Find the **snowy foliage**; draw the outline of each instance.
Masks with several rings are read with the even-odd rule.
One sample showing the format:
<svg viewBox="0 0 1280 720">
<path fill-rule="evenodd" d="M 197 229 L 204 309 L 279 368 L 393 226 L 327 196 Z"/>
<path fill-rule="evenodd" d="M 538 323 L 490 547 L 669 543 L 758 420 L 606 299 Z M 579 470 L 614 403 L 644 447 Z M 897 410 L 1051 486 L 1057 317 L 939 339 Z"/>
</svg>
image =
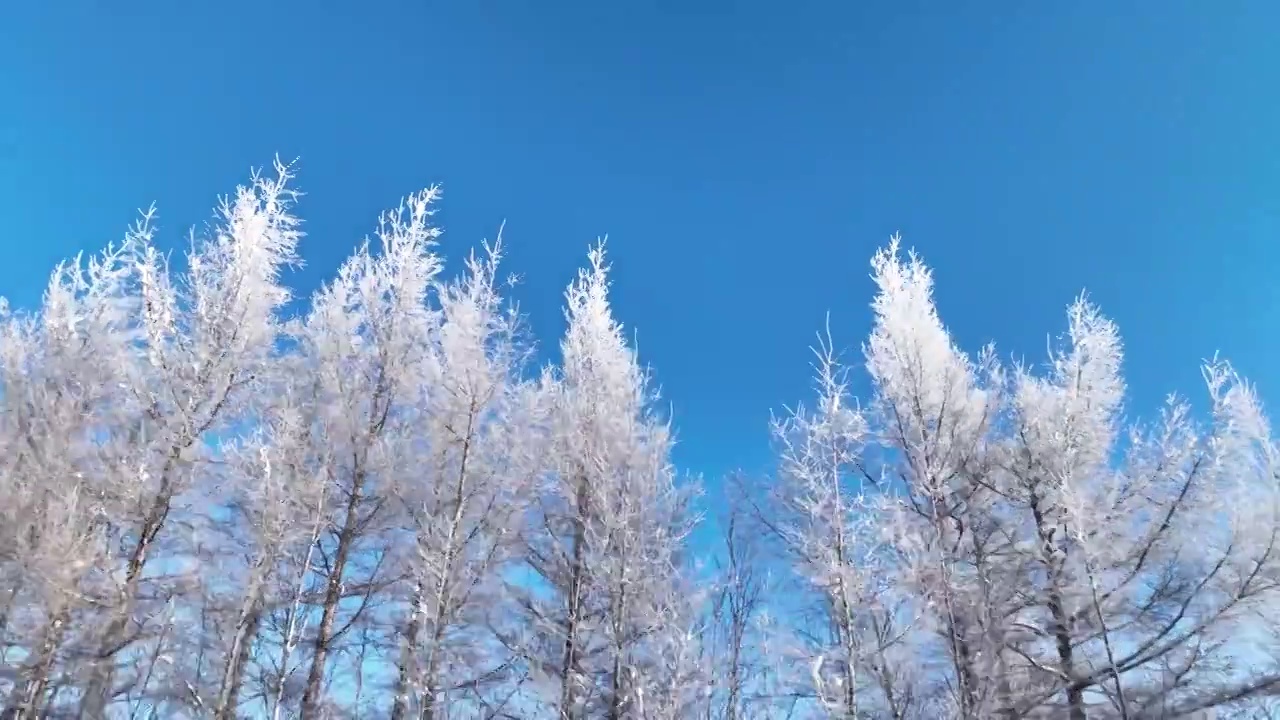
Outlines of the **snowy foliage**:
<svg viewBox="0 0 1280 720">
<path fill-rule="evenodd" d="M 931 270 L 895 238 L 872 258 L 874 328 L 863 346 L 868 395 L 852 397 L 856 367 L 844 364 L 828 332 L 816 347 L 814 398 L 774 419 L 777 467 L 771 478 L 732 477 L 714 502 L 671 462 L 674 428 L 611 303 L 605 246 L 596 244 L 565 296 L 567 326 L 556 363 L 534 367 L 535 349 L 500 277 L 503 240 L 483 244 L 450 276 L 437 249 L 436 187 L 409 195 L 297 311 L 283 273 L 301 260 L 290 167 L 278 164 L 220 203 L 213 225 L 177 264 L 157 248 L 150 211 L 113 247 L 55 268 L 39 309 L 0 311 L 0 718 L 519 718 L 641 720 L 796 718 L 1163 718 L 1262 713 L 1280 696 L 1280 452 L 1254 388 L 1216 357 L 1204 366 L 1208 413 L 1173 395 L 1152 420 L 1128 420 L 1120 332 L 1084 295 L 1067 307 L 1065 331 L 1042 364 L 1001 363 L 993 346 L 968 355 L 939 319 Z"/>
</svg>

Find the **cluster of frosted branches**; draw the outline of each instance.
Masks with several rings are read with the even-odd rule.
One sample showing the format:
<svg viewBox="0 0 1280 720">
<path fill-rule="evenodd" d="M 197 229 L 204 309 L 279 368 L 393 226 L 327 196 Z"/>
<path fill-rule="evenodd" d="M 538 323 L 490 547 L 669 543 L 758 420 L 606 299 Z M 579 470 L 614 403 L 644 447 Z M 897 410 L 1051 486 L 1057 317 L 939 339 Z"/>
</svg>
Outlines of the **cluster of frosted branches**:
<svg viewBox="0 0 1280 720">
<path fill-rule="evenodd" d="M 592 250 L 589 271 L 568 291 L 569 323 L 561 366 L 529 373 L 532 349 L 500 278 L 501 241 L 484 245 L 455 278 L 444 279 L 432 217 L 437 189 L 415 193 L 379 220 L 374 240 L 363 243 L 297 316 L 284 315 L 292 295 L 281 279 L 302 238 L 287 167 L 277 164 L 275 176 L 257 176 L 223 204 L 211 233 L 195 238 L 179 272 L 153 244 L 150 214 L 116 248 L 56 269 L 39 311 L 0 316 L 0 665 L 0 708 L 6 718 L 291 717 L 496 718 L 536 714 L 580 717 L 606 704 L 617 717 L 676 718 L 688 709 L 677 701 L 697 676 L 696 604 L 685 580 L 685 539 L 692 522 L 689 491 L 670 467 L 668 425 L 653 412 L 644 374 L 609 311 L 603 249 Z"/>
<path fill-rule="evenodd" d="M 1203 420 L 1174 397 L 1153 422 L 1126 422 L 1117 329 L 1083 298 L 1069 307 L 1066 333 L 1042 368 L 964 354 L 937 318 L 929 269 L 893 242 L 873 259 L 875 327 L 864 349 L 872 393 L 859 402 L 828 334 L 817 348 L 816 398 L 773 422 L 779 462 L 770 482 L 735 475 L 712 503 L 671 464 L 672 428 L 657 410 L 658 396 L 609 303 L 609 266 L 599 244 L 565 294 L 566 327 L 556 364 L 533 368 L 534 348 L 501 280 L 502 240 L 484 244 L 447 277 L 433 221 L 436 187 L 407 196 L 296 314 L 284 278 L 303 242 L 289 167 L 278 164 L 222 202 L 214 224 L 177 263 L 156 247 L 150 212 L 114 247 L 56 268 L 38 310 L 0 313 L 0 718 L 307 718 L 646 720 L 793 718 L 1173 718 L 1210 710 L 1258 713 L 1280 693 L 1277 450 L 1254 390 L 1217 359 L 1204 367 L 1210 409 Z"/>
<path fill-rule="evenodd" d="M 1002 368 L 990 347 L 974 358 L 962 353 L 942 324 L 932 301 L 932 274 L 914 254 L 902 258 L 896 238 L 873 259 L 875 325 L 864 351 L 873 391 L 865 409 L 848 407 L 840 366 L 824 346 L 818 368 L 818 401 L 815 411 L 797 411 L 776 427 L 783 457 L 779 472 L 777 537 L 821 611 L 801 627 L 814 671 L 795 685 L 818 715 L 841 717 L 932 718 L 1173 718 L 1252 703 L 1279 692 L 1280 555 L 1275 547 L 1280 495 L 1276 445 L 1253 389 L 1216 358 L 1203 369 L 1211 408 L 1206 422 L 1196 422 L 1187 402 L 1172 396 L 1154 422 L 1125 423 L 1121 344 L 1116 327 L 1082 296 L 1067 309 L 1067 333 L 1053 349 L 1043 372 L 1022 363 Z"/>
</svg>

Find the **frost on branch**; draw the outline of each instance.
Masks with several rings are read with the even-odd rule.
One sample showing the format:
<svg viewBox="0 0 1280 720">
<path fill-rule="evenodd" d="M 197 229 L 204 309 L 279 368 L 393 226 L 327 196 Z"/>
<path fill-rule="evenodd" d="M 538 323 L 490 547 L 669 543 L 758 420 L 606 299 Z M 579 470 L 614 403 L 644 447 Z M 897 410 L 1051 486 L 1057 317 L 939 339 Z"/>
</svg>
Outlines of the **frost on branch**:
<svg viewBox="0 0 1280 720">
<path fill-rule="evenodd" d="M 1021 363 L 1006 374 L 989 347 L 974 361 L 961 352 L 939 320 L 932 298 L 932 274 L 913 252 L 902 259 L 896 238 L 873 259 L 875 327 L 865 350 L 874 393 L 847 457 L 848 474 L 875 490 L 850 522 L 832 506 L 842 454 L 815 441 L 831 435 L 834 386 L 828 360 L 821 365 L 818 413 L 797 415 L 784 426 L 780 478 L 802 483 L 785 493 L 778 510 L 804 522 L 781 528 L 796 567 L 826 599 L 833 646 L 853 649 L 834 677 L 829 654 L 817 656 L 809 684 L 823 713 L 848 716 L 851 704 L 887 717 L 1148 717 L 1232 705 L 1280 689 L 1274 631 L 1279 571 L 1275 548 L 1277 522 L 1276 447 L 1254 391 L 1221 362 L 1205 366 L 1212 412 L 1207 426 L 1196 422 L 1187 404 L 1172 398 L 1156 423 L 1124 424 L 1121 340 L 1115 326 L 1083 297 L 1068 307 L 1066 334 L 1042 372 Z M 888 643 L 865 655 L 843 639 L 840 590 L 852 576 L 874 590 L 857 605 L 872 632 L 887 621 L 899 627 Z M 841 561 L 849 541 L 831 527 L 864 527 L 860 540 L 885 545 L 865 558 Z M 832 703 L 832 687 L 845 692 L 843 703 Z"/>
<path fill-rule="evenodd" d="M 562 374 L 552 381 L 551 454 L 546 486 L 531 523 L 527 560 L 535 579 L 519 593 L 527 624 L 517 632 L 535 681 L 539 703 L 559 717 L 684 717 L 696 665 L 696 639 L 689 636 L 692 602 L 680 580 L 683 549 L 689 530 L 686 490 L 677 487 L 669 458 L 670 430 L 650 409 L 654 396 L 610 309 L 603 245 L 595 246 L 588 256 L 590 265 L 566 293 L 568 329 L 562 342 Z"/>
<path fill-rule="evenodd" d="M 777 463 L 771 483 L 735 479 L 723 514 L 672 461 L 675 430 L 611 303 L 605 250 L 597 245 L 565 296 L 567 326 L 556 362 L 532 369 L 535 347 L 498 277 L 504 243 L 484 244 L 449 275 L 434 220 L 437 187 L 408 195 L 296 313 L 284 270 L 301 262 L 290 167 L 278 165 L 221 202 L 212 225 L 172 264 L 148 210 L 120 244 L 56 267 L 38 309 L 0 311 L 0 718 L 316 718 L 638 720 L 809 718 L 1174 718 L 1210 710 L 1249 713 L 1280 693 L 1277 446 L 1256 390 L 1216 357 L 1204 366 L 1207 413 L 1173 395 L 1152 419 L 1129 419 L 1119 330 L 1083 295 L 1073 303 L 1044 363 L 999 363 L 992 347 L 970 356 L 946 329 L 934 305 L 932 271 L 895 239 L 872 259 L 874 326 L 863 347 L 868 393 L 857 399 L 861 367 L 842 363 L 829 334 L 817 344 L 813 398 L 773 422 Z M 697 521 L 715 511 L 720 544 Z"/>
</svg>

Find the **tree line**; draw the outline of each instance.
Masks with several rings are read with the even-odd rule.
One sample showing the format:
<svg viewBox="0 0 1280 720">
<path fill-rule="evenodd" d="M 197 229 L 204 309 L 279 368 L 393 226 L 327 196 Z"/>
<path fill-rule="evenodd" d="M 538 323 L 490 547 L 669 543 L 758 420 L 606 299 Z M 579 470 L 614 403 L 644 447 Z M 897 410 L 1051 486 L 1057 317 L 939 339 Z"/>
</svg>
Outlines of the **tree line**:
<svg viewBox="0 0 1280 720">
<path fill-rule="evenodd" d="M 672 430 L 650 378 L 611 310 L 605 247 L 596 244 L 564 298 L 566 326 L 557 363 L 538 367 L 525 320 L 506 296 L 501 239 L 479 246 L 452 277 L 445 273 L 432 220 L 438 188 L 419 191 L 379 218 L 376 230 L 298 310 L 281 273 L 301 260 L 291 167 L 278 163 L 222 201 L 213 224 L 193 241 L 180 271 L 156 245 L 150 211 L 114 246 L 55 268 L 38 309 L 15 311 L 0 301 L 0 712 L 5 719 L 302 718 L 637 720 L 1112 718 L 1266 717 L 1280 691 L 1280 528 L 1277 447 L 1255 390 L 1218 358 L 1204 364 L 1207 413 L 1172 395 L 1151 419 L 1128 419 L 1118 329 L 1083 295 L 1067 308 L 1065 331 L 1039 363 L 1003 362 L 993 347 L 966 354 L 938 318 L 930 269 L 895 238 L 872 258 L 874 325 L 861 355 L 870 393 L 852 398 L 850 373 L 828 332 L 816 343 L 813 397 L 774 418 L 776 469 L 762 477 L 735 474 L 704 487 L 671 463 Z"/>
</svg>

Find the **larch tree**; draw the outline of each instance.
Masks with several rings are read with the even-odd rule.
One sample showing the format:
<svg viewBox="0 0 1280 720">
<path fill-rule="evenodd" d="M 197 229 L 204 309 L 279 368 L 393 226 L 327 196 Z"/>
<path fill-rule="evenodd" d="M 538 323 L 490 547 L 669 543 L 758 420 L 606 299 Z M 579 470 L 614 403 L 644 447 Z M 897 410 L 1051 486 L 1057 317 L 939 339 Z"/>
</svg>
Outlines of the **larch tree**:
<svg viewBox="0 0 1280 720">
<path fill-rule="evenodd" d="M 873 260 L 875 326 L 865 350 L 874 390 L 863 428 L 845 422 L 867 441 L 847 456 L 876 492 L 856 515 L 877 527 L 887 551 L 858 566 L 875 582 L 876 599 L 860 606 L 869 617 L 888 599 L 898 608 L 894 647 L 874 651 L 880 670 L 905 657 L 918 672 L 893 674 L 898 693 L 912 697 L 916 709 L 937 717 L 1177 717 L 1275 692 L 1280 673 L 1274 646 L 1259 646 L 1280 598 L 1276 581 L 1277 483 L 1276 446 L 1255 394 L 1228 366 L 1215 360 L 1204 369 L 1212 407 L 1208 426 L 1197 425 L 1187 404 L 1172 398 L 1156 423 L 1127 425 L 1122 420 L 1121 346 L 1116 328 L 1083 298 L 1068 308 L 1068 333 L 1041 375 L 1021 363 L 1007 373 L 988 347 L 974 360 L 958 349 L 933 307 L 931 271 L 915 256 L 899 257 L 897 238 Z M 781 470 L 785 477 L 807 467 L 788 449 Z M 880 681 L 881 701 L 889 701 L 889 686 Z M 835 536 L 821 549 L 839 552 Z M 792 496 L 806 506 L 811 492 Z M 885 717 L 901 716 L 888 702 Z"/>
<path fill-rule="evenodd" d="M 103 571 L 113 559 L 109 536 L 119 519 L 110 504 L 130 472 L 118 456 L 128 448 L 99 441 L 133 420 L 129 409 L 119 401 L 119 387 L 127 382 L 126 368 L 135 360 L 127 348 L 137 340 L 137 294 L 132 280 L 136 246 L 132 234 L 125 243 L 83 263 L 79 260 L 60 265 L 51 278 L 39 313 L 0 313 L 3 326 L 0 428 L 4 431 L 0 495 L 4 497 L 0 565 L 4 583 L 2 620 L 3 658 L 9 690 L 5 710 L 11 718 L 36 717 L 58 691 L 58 678 L 92 640 L 85 624 L 94 611 L 93 599 L 107 592 L 110 579 Z"/>
<path fill-rule="evenodd" d="M 155 247 L 143 241 L 136 270 L 140 289 L 146 364 L 137 363 L 129 389 L 139 414 L 131 439 L 136 480 L 121 488 L 117 501 L 132 508 L 132 518 L 119 528 L 123 566 L 115 606 L 101 630 L 96 657 L 91 660 L 80 712 L 86 718 L 101 718 L 115 694 L 114 680 L 118 656 L 126 648 L 146 567 L 175 502 L 192 489 L 211 433 L 227 427 L 258 386 L 271 360 L 280 331 L 279 312 L 292 295 L 278 280 L 282 269 L 297 259 L 298 221 L 288 212 L 293 195 L 286 185 L 290 177 L 287 167 L 276 163 L 277 178 L 257 177 L 221 206 L 221 220 L 209 237 L 195 241 L 184 274 L 174 277 Z"/>
<path fill-rule="evenodd" d="M 433 219 L 435 187 L 408 196 L 292 318 L 282 271 L 299 260 L 289 168 L 278 164 L 224 200 L 216 221 L 174 268 L 154 241 L 150 212 L 115 247 L 57 266 L 37 310 L 15 311 L 0 300 L 0 719 L 392 717 L 398 720 L 631 720 L 1169 718 L 1262 713 L 1280 693 L 1280 451 L 1256 390 L 1217 358 L 1204 364 L 1207 413 L 1172 395 L 1151 421 L 1129 419 L 1119 329 L 1083 296 L 1067 307 L 1065 330 L 1042 365 L 997 362 L 992 346 L 968 355 L 938 317 L 932 271 L 895 238 L 872 258 L 873 326 L 863 349 L 870 393 L 860 402 L 828 334 L 817 347 L 816 399 L 775 420 L 776 478 L 753 487 L 737 479 L 715 569 L 698 566 L 699 482 L 683 479 L 672 462 L 673 430 L 609 303 L 609 270 L 600 244 L 568 289 L 560 361 L 530 373 L 533 344 L 498 278 L 501 241 L 468 258 L 457 277 L 444 278 Z"/>
<path fill-rule="evenodd" d="M 306 402 L 314 397 L 307 373 L 280 373 L 261 417 L 261 426 L 246 438 L 225 449 L 226 465 L 229 470 L 220 507 L 223 532 L 232 536 L 234 551 L 238 556 L 223 573 L 232 582 L 215 592 L 225 594 L 227 621 L 217 629 L 216 646 L 219 650 L 215 673 L 194 673 L 196 680 L 203 674 L 213 674 L 217 681 L 209 686 L 201 703 L 216 720 L 235 720 L 243 699 L 242 691 L 254 665 L 264 665 L 264 657 L 255 657 L 254 647 L 264 656 L 266 643 L 261 634 L 264 617 L 273 607 L 292 607 L 300 600 L 298 586 L 310 570 L 306 561 L 323 528 L 327 457 L 315 451 L 311 420 L 317 410 Z M 262 700 L 270 691 L 262 688 L 256 698 Z M 281 371 L 293 367 L 293 363 L 282 362 Z M 281 650 L 293 637 L 281 638 Z"/>
<path fill-rule="evenodd" d="M 527 622 L 515 644 L 524 648 L 546 705 L 560 719 L 638 717 L 647 692 L 651 718 L 664 712 L 657 703 L 681 688 L 671 686 L 697 652 L 688 648 L 689 615 L 681 603 L 682 545 L 692 522 L 687 510 L 688 488 L 677 486 L 668 455 L 671 441 L 667 424 L 652 413 L 653 393 L 611 310 L 603 244 L 589 254 L 590 266 L 566 292 L 568 328 L 562 343 L 562 375 L 556 381 L 552 408 L 550 454 L 545 484 L 529 530 L 528 562 L 533 574 L 518 586 Z"/>
<path fill-rule="evenodd" d="M 773 433 L 781 454 L 770 526 L 781 541 L 792 569 L 816 599 L 816 620 L 792 641 L 796 661 L 808 669 L 805 677 L 796 678 L 824 716 L 853 719 L 874 711 L 896 719 L 906 716 L 911 697 L 895 685 L 890 646 L 895 640 L 895 609 L 887 600 L 881 537 L 873 505 L 867 499 L 878 481 L 867 473 L 862 459 L 869 436 L 868 420 L 849 395 L 845 368 L 839 365 L 829 333 L 815 349 L 817 398 L 813 410 L 801 406 L 773 423 Z"/>
<path fill-rule="evenodd" d="M 713 693 L 708 703 L 707 717 L 728 720 L 744 720 L 770 716 L 773 702 L 767 686 L 775 664 L 769 657 L 767 614 L 778 586 L 768 564 L 773 560 L 767 541 L 776 525 L 776 518 L 764 509 L 773 509 L 754 495 L 753 481 L 740 471 L 722 480 L 721 511 L 714 516 L 719 527 L 717 555 L 710 580 L 712 593 L 709 599 L 707 631 L 704 636 L 705 666 L 713 676 Z"/>
<path fill-rule="evenodd" d="M 1253 658 L 1266 627 L 1274 627 L 1280 566 L 1275 543 L 1280 524 L 1276 447 L 1255 393 L 1224 363 L 1214 360 L 1204 367 L 1211 412 L 1207 426 L 1195 423 L 1186 402 L 1170 397 L 1157 423 L 1131 427 L 1126 438 L 1120 416 L 1125 387 L 1120 373 L 1121 345 L 1116 327 L 1083 298 L 1069 308 L 1066 342 L 1053 355 L 1044 378 L 1019 370 L 1011 394 L 1015 433 L 1008 443 L 1002 487 L 1008 504 L 1018 511 L 1038 573 L 1032 574 L 1018 618 L 1036 629 L 1013 647 L 1023 660 L 1027 691 L 1012 708 L 1023 714 L 1064 694 L 1065 711 L 1071 718 L 1177 716 L 1280 688 L 1280 666 Z"/>
<path fill-rule="evenodd" d="M 542 398 L 539 385 L 522 380 L 522 370 L 531 350 L 520 336 L 519 316 L 501 298 L 498 273 L 501 240 L 480 257 L 469 258 L 465 278 L 442 285 L 438 293 L 441 321 L 431 342 L 427 376 L 413 410 L 421 455 L 417 472 L 404 475 L 395 489 L 408 520 L 411 549 L 406 551 L 412 591 L 401 637 L 392 720 L 410 717 L 433 720 L 443 715 L 440 711 L 502 680 L 513 671 L 513 662 L 500 654 L 486 627 L 487 610 L 499 603 L 503 574 L 518 555 L 522 514 L 542 459 Z"/>
<path fill-rule="evenodd" d="M 988 347 L 975 363 L 959 349 L 941 323 L 932 300 L 932 273 L 913 255 L 903 263 L 896 239 L 873 258 L 873 276 L 879 291 L 873 303 L 875 323 L 865 351 L 874 390 L 871 425 L 882 464 L 878 480 L 893 489 L 887 511 L 878 521 L 890 529 L 903 562 L 902 589 L 925 600 L 925 626 L 933 648 L 925 656 L 947 658 L 943 667 L 932 668 L 946 689 L 948 711 L 966 719 L 989 716 L 988 678 L 1001 678 L 990 625 L 995 602 L 986 595 L 1004 585 L 993 582 L 993 574 L 1005 565 L 991 553 L 990 496 L 983 482 L 988 463 L 986 449 L 999 406 L 1001 371 Z M 922 689 L 915 694 L 927 697 L 933 693 Z"/>
<path fill-rule="evenodd" d="M 394 583 L 395 551 L 390 542 L 396 524 L 394 494 L 396 479 L 416 471 L 417 422 L 413 408 L 432 361 L 430 348 L 440 321 L 440 312 L 429 304 L 429 295 L 442 266 L 434 248 L 439 231 L 429 223 L 439 190 L 433 187 L 410 196 L 400 208 L 384 214 L 379 224 L 380 252 L 374 253 L 367 241 L 342 266 L 335 279 L 314 295 L 311 308 L 297 332 L 297 348 L 314 377 L 314 444 L 326 459 L 326 519 L 310 568 L 316 580 L 314 617 L 308 614 L 308 662 L 298 701 L 302 717 L 319 717 L 326 706 L 325 693 L 334 651 L 356 624 L 367 619 L 375 600 Z"/>
<path fill-rule="evenodd" d="M 149 213 L 121 245 L 90 262 L 86 272 L 78 262 L 56 272 L 38 319 L 16 321 L 33 354 L 25 359 L 60 374 L 39 388 L 28 383 L 42 372 L 31 365 L 21 372 L 32 376 L 5 389 L 6 402 L 33 411 L 30 421 L 60 423 L 44 430 L 66 445 L 56 460 L 48 456 L 41 464 L 62 477 L 44 488 L 63 495 L 40 518 L 50 530 L 66 522 L 69 535 L 45 540 L 73 544 L 85 560 L 60 571 L 58 598 L 45 605 L 38 640 L 29 650 L 23 690 L 12 705 L 20 717 L 42 712 L 58 692 L 48 686 L 58 653 L 76 657 L 75 669 L 60 680 L 78 699 L 81 717 L 101 718 L 118 693 L 137 685 L 144 645 L 154 645 L 155 620 L 170 613 L 180 582 L 171 568 L 157 571 L 166 529 L 195 486 L 211 435 L 234 421 L 268 365 L 278 330 L 277 312 L 290 295 L 278 281 L 279 270 L 296 259 L 297 222 L 289 213 L 288 169 L 277 162 L 277 178 L 258 176 L 221 205 L 218 221 L 208 235 L 193 239 L 185 272 L 176 275 L 153 244 Z M 42 471 L 32 467 L 11 473 L 12 482 L 33 479 Z M 40 443 L 26 442 L 28 457 L 34 461 Z M 57 359 L 78 356 L 79 366 L 62 365 Z M 26 538 L 44 545 L 37 530 Z M 16 429 L 20 436 L 35 427 Z"/>
</svg>

